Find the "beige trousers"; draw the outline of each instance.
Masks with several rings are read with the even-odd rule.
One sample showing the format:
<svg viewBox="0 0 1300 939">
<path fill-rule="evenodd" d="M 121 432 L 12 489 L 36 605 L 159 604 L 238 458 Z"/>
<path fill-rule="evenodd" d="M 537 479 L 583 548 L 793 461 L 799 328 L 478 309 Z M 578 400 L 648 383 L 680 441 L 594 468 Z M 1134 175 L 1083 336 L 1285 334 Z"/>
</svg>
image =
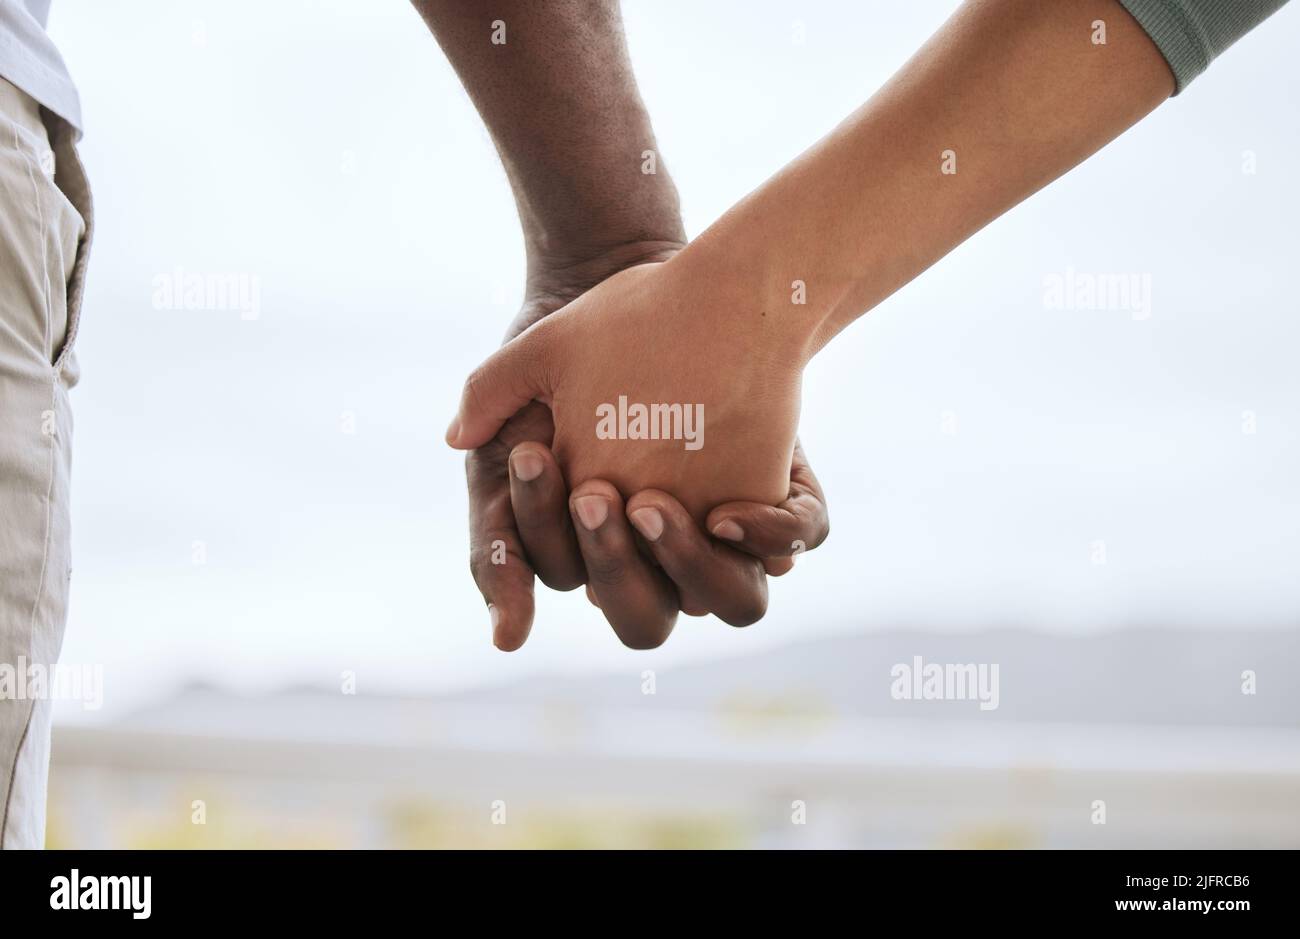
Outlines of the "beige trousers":
<svg viewBox="0 0 1300 939">
<path fill-rule="evenodd" d="M 79 377 L 73 351 L 91 233 L 90 188 L 75 149 L 72 129 L 9 83 L 0 78 L 0 849 L 43 847 L 52 701 L 49 689 L 14 680 L 16 672 L 36 666 L 47 671 L 58 659 L 64 631 L 71 569 L 69 495 L 72 420 L 68 393 Z"/>
</svg>

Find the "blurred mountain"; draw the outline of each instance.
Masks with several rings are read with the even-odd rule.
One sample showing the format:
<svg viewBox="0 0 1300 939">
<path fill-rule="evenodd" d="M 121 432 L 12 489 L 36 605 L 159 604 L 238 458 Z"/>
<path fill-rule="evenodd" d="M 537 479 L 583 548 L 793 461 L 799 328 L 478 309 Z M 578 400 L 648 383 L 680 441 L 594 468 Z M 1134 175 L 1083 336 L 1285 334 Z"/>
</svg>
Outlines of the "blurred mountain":
<svg viewBox="0 0 1300 939">
<path fill-rule="evenodd" d="M 779 709 L 828 709 L 847 716 L 1089 723 L 1300 726 L 1300 630 L 1251 630 L 1213 631 L 1147 628 L 1088 635 L 1063 636 L 1016 629 L 950 634 L 901 629 L 815 640 L 727 660 L 660 669 L 655 676 L 657 704 L 705 711 L 746 701 Z M 925 663 L 999 665 L 999 703 L 997 710 L 981 711 L 974 701 L 893 700 L 890 693 L 892 667 L 912 663 L 916 655 Z M 511 701 L 567 701 L 586 707 L 629 704 L 629 690 L 642 680 L 637 674 L 563 678 L 547 677 L 460 694 L 457 699 L 502 704 Z M 1256 694 L 1243 694 L 1243 671 L 1255 672 Z"/>
</svg>

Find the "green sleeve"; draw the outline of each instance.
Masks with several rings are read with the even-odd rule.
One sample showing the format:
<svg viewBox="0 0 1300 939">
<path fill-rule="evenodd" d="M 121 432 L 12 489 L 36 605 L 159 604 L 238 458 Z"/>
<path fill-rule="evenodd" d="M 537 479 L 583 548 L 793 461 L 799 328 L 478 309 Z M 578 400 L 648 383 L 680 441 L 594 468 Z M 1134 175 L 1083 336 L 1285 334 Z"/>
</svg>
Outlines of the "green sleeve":
<svg viewBox="0 0 1300 939">
<path fill-rule="evenodd" d="M 1148 34 L 1169 64 L 1176 81 L 1175 94 L 1181 92 L 1190 81 L 1206 69 L 1213 59 L 1283 5 L 1287 0 L 1119 0 Z"/>
</svg>

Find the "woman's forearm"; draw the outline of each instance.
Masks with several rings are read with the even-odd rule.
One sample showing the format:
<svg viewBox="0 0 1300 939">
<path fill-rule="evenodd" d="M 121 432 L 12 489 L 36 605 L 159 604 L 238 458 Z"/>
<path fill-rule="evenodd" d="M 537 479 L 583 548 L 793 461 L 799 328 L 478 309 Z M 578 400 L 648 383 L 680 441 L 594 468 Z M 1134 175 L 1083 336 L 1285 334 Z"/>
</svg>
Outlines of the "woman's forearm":
<svg viewBox="0 0 1300 939">
<path fill-rule="evenodd" d="M 759 334 L 763 343 L 806 361 L 849 323 L 901 287 L 993 219 L 1072 168 L 1149 113 L 1174 91 L 1174 79 L 1165 61 L 1147 35 L 1117 1 L 1049 2 L 1042 0 L 971 0 L 869 101 L 830 134 L 726 214 L 673 262 L 729 271 L 728 281 L 745 284 L 746 295 L 728 297 L 736 331 Z"/>
</svg>

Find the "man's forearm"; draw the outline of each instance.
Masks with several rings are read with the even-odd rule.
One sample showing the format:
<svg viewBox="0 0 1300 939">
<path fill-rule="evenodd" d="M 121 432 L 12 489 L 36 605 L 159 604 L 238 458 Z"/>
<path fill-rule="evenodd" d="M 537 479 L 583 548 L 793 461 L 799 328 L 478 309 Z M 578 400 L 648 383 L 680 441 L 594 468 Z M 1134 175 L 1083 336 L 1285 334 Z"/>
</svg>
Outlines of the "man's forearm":
<svg viewBox="0 0 1300 939">
<path fill-rule="evenodd" d="M 684 242 L 677 192 L 658 152 L 648 115 L 639 94 L 627 52 L 617 0 L 502 0 L 490 5 L 449 0 L 413 0 L 460 77 L 493 137 L 513 189 L 526 241 L 530 283 L 600 257 L 654 250 L 656 244 L 676 246 Z"/>
<path fill-rule="evenodd" d="M 1089 156 L 1164 101 L 1175 88 L 1168 66 L 1144 32 L 1115 0 L 1083 0 L 1058 3 L 1035 0 L 974 0 L 961 9 L 871 100 L 832 133 L 720 219 L 673 263 L 732 271 L 750 294 L 714 300 L 738 311 L 737 332 L 760 335 L 767 348 L 780 346 L 801 364 L 854 319 L 905 284 L 983 226 Z M 1105 44 L 1094 43 L 1099 20 L 1105 22 Z"/>
</svg>

